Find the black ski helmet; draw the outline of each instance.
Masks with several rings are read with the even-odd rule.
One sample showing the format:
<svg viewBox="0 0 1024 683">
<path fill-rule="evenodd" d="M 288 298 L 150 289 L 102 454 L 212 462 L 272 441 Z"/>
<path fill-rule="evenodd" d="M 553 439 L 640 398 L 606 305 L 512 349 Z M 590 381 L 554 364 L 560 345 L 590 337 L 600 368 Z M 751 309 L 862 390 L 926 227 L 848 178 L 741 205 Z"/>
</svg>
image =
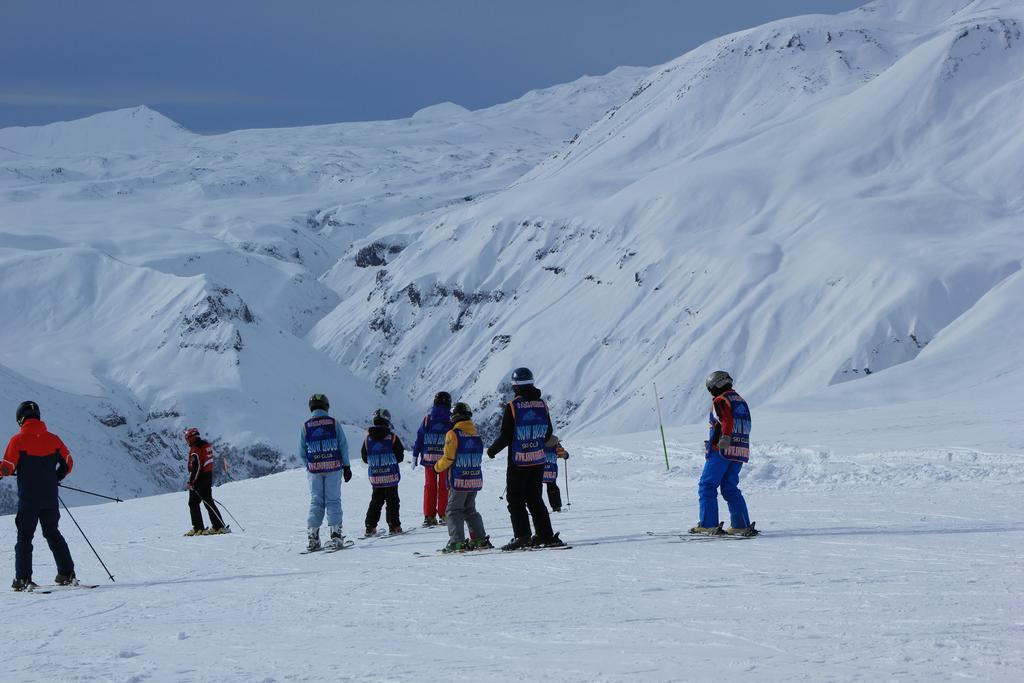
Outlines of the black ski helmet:
<svg viewBox="0 0 1024 683">
<path fill-rule="evenodd" d="M 720 393 L 732 387 L 733 383 L 733 378 L 725 370 L 716 370 L 709 375 L 706 380 L 705 385 L 708 391 L 713 394 Z"/>
<path fill-rule="evenodd" d="M 530 369 L 523 367 L 513 370 L 511 377 L 511 382 L 512 386 L 534 385 L 534 377 Z"/>
<path fill-rule="evenodd" d="M 375 424 L 377 420 L 383 420 L 389 427 L 391 424 L 391 415 L 389 411 L 385 408 L 378 408 L 374 413 L 373 417 Z"/>
<path fill-rule="evenodd" d="M 472 417 L 473 413 L 469 406 L 463 402 L 458 402 L 453 407 L 451 416 L 453 422 L 457 422 L 470 419 Z"/>
<path fill-rule="evenodd" d="M 440 391 L 435 394 L 434 401 L 434 405 L 451 406 L 451 396 L 448 392 L 444 391 Z"/>
<path fill-rule="evenodd" d="M 33 401 L 24 401 L 17 407 L 16 416 L 17 422 L 20 426 L 26 418 L 40 420 L 40 412 L 38 404 Z"/>
<path fill-rule="evenodd" d="M 310 398 L 308 404 L 310 411 L 321 409 L 326 411 L 329 410 L 329 401 L 325 394 L 315 393 Z"/>
</svg>

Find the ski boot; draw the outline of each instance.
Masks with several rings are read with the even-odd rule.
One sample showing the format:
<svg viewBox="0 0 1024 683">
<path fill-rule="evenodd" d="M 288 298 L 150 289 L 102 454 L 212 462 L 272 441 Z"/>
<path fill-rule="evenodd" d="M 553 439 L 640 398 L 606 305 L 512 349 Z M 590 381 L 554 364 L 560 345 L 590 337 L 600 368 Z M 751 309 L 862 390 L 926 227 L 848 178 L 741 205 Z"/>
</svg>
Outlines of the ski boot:
<svg viewBox="0 0 1024 683">
<path fill-rule="evenodd" d="M 344 538 L 341 525 L 340 524 L 335 526 L 330 526 L 330 547 L 337 549 L 341 549 L 344 542 Z"/>
<path fill-rule="evenodd" d="M 438 524 L 441 525 L 446 525 L 447 520 L 446 516 L 442 514 L 438 516 Z"/>
<path fill-rule="evenodd" d="M 189 537 L 203 535 L 205 534 L 206 528 L 198 529 L 193 528 L 184 534 L 184 536 Z"/>
<path fill-rule="evenodd" d="M 438 521 L 435 515 L 429 515 L 424 517 L 423 527 L 433 527 L 438 525 Z"/>
<path fill-rule="evenodd" d="M 207 529 L 204 533 L 206 535 L 218 535 L 230 533 L 229 527 L 223 527 L 219 528 L 211 528 Z"/>
<path fill-rule="evenodd" d="M 377 526 L 365 526 L 365 536 L 368 537 L 376 536 L 377 532 Z"/>
<path fill-rule="evenodd" d="M 717 526 L 709 527 L 696 526 L 689 529 L 689 534 L 698 534 L 714 536 L 725 535 L 726 533 L 723 527 L 725 522 L 720 522 Z"/>
<path fill-rule="evenodd" d="M 483 536 L 485 537 L 470 540 L 467 545 L 469 550 L 474 550 L 493 549 L 494 547 L 490 541 L 489 536 Z"/>
<path fill-rule="evenodd" d="M 389 534 L 393 535 L 402 534 L 403 530 L 400 524 L 396 524 L 394 525 L 389 525 Z"/>
<path fill-rule="evenodd" d="M 309 528 L 307 534 L 308 541 L 307 548 L 307 552 L 314 552 L 321 549 L 321 542 L 319 536 L 319 528 Z"/>
<path fill-rule="evenodd" d="M 531 539 L 524 537 L 515 537 L 506 544 L 501 547 L 501 550 L 506 551 L 514 551 L 529 547 L 531 544 Z"/>
<path fill-rule="evenodd" d="M 731 527 L 725 532 L 729 535 L 744 537 L 752 537 L 757 535 L 761 532 L 755 528 L 755 522 L 751 522 L 750 527 L 739 528 Z"/>
<path fill-rule="evenodd" d="M 539 540 L 538 547 L 546 547 L 544 548 L 565 546 L 566 544 L 559 538 L 559 533 L 555 533 L 554 535 L 546 539 Z"/>
<path fill-rule="evenodd" d="M 446 554 L 459 552 L 463 552 L 470 549 L 466 541 L 449 541 L 449 543 L 443 548 L 441 552 Z"/>
<path fill-rule="evenodd" d="M 552 507 L 551 512 L 556 513 L 560 513 L 562 512 L 562 508 L 560 507 Z"/>
<path fill-rule="evenodd" d="M 66 586 L 79 585 L 74 571 L 72 571 L 68 574 L 58 573 L 54 579 L 54 583 L 59 586 Z"/>
<path fill-rule="evenodd" d="M 21 592 L 22 591 L 31 591 L 38 586 L 32 582 L 31 578 L 16 578 L 12 583 L 12 590 Z"/>
</svg>

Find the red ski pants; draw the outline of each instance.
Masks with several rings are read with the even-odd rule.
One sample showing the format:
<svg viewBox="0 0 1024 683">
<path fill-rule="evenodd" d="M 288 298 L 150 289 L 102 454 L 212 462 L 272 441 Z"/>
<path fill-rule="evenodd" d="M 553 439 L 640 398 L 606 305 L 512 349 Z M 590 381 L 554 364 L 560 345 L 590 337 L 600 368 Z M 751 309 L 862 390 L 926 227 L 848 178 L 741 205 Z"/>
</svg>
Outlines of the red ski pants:
<svg viewBox="0 0 1024 683">
<path fill-rule="evenodd" d="M 445 516 L 448 500 L 448 491 L 446 479 L 446 473 L 437 474 L 431 465 L 424 466 L 425 477 L 423 504 L 424 517 L 437 516 Z"/>
</svg>

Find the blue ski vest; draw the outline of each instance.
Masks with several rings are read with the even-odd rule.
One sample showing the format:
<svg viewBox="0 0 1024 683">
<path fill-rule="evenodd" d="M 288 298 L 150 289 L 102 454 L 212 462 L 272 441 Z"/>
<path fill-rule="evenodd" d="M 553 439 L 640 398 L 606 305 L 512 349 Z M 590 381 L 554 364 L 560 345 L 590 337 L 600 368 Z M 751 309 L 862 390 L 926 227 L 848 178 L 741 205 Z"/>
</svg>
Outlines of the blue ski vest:
<svg viewBox="0 0 1024 683">
<path fill-rule="evenodd" d="M 478 436 L 469 435 L 459 429 L 453 429 L 458 441 L 454 462 L 448 473 L 448 485 L 450 490 L 472 492 L 481 491 L 483 480 L 481 463 L 484 450 L 482 439 Z"/>
<path fill-rule="evenodd" d="M 306 421 L 304 428 L 305 432 L 307 471 L 320 474 L 334 472 L 339 470 L 343 467 L 337 424 L 333 417 L 325 416 L 318 416 Z"/>
<path fill-rule="evenodd" d="M 549 415 L 546 403 L 540 399 L 533 400 L 518 396 L 512 400 L 510 404 L 515 424 L 515 438 L 512 444 L 512 464 L 521 467 L 526 467 L 542 465 L 545 461 L 544 444 L 546 440 L 549 421 Z"/>
<path fill-rule="evenodd" d="M 748 462 L 749 458 L 751 423 L 751 416 L 748 405 L 744 399 L 736 392 L 731 389 L 720 395 L 729 401 L 733 420 L 733 427 L 730 446 L 719 453 L 725 459 L 744 463 Z M 712 406 L 709 415 L 709 433 L 708 448 L 709 454 L 714 451 L 713 446 L 721 432 L 721 425 Z"/>
<path fill-rule="evenodd" d="M 543 481 L 545 484 L 549 483 L 553 483 L 557 481 L 558 473 L 558 460 L 556 447 L 545 447 L 544 451 L 545 455 L 545 464 Z"/>
<path fill-rule="evenodd" d="M 369 479 L 373 488 L 382 488 L 396 486 L 400 480 L 400 469 L 393 450 L 394 435 L 390 434 L 385 438 L 381 440 L 372 439 L 367 435 L 365 443 L 369 468 Z"/>
<path fill-rule="evenodd" d="M 438 461 L 443 454 L 445 437 L 448 431 L 452 430 L 452 424 L 450 420 L 435 420 L 430 414 L 424 418 L 422 439 L 423 450 L 420 456 L 421 464 L 425 467 L 430 467 Z"/>
</svg>

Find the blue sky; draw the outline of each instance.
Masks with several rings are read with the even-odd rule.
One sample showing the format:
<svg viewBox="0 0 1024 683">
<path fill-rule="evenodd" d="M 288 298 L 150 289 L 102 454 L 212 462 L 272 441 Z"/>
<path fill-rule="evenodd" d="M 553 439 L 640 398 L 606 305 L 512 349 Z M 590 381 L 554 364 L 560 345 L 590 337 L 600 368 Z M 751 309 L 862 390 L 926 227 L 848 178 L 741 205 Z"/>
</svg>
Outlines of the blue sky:
<svg viewBox="0 0 1024 683">
<path fill-rule="evenodd" d="M 796 14 L 847 11 L 866 0 L 307 0 L 173 0 L 154 2 L 139 0 L 15 0 L 5 3 L 0 22 L 0 126 L 41 124 L 146 103 L 196 132 L 406 117 L 424 106 L 448 100 L 473 109 L 513 99 L 529 90 L 606 72 L 619 65 L 653 65 L 665 62 L 719 35 Z"/>
</svg>

